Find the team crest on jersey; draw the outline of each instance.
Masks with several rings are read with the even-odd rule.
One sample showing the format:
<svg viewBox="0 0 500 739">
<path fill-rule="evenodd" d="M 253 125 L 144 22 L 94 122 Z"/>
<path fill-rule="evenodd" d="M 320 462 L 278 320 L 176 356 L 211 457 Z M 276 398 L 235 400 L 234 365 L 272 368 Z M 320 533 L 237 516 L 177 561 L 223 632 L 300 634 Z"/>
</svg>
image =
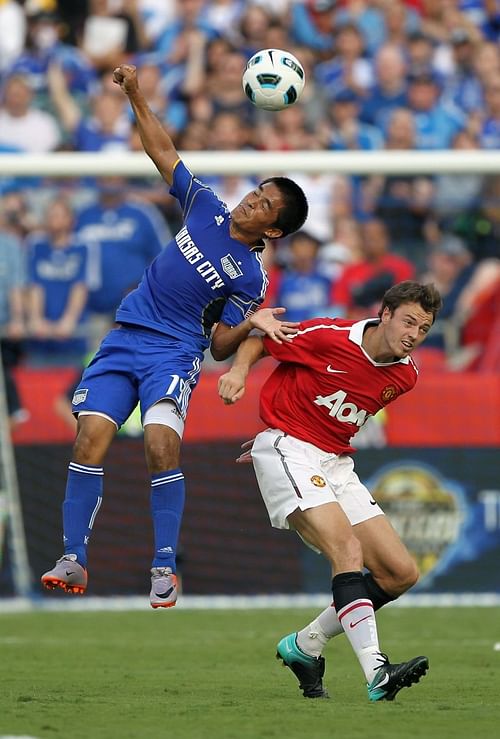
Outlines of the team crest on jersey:
<svg viewBox="0 0 500 739">
<path fill-rule="evenodd" d="M 398 393 L 397 388 L 393 385 L 387 385 L 383 390 L 381 394 L 381 399 L 383 403 L 387 403 L 393 400 L 397 397 Z"/>
<path fill-rule="evenodd" d="M 224 221 L 224 217 L 225 216 L 217 215 L 213 217 L 215 221 L 217 226 L 220 226 Z"/>
<path fill-rule="evenodd" d="M 77 405 L 82 403 L 87 399 L 88 389 L 79 389 L 74 393 L 73 397 L 72 402 L 73 405 Z"/>
<path fill-rule="evenodd" d="M 311 478 L 311 482 L 312 482 L 314 486 L 322 488 L 326 486 L 326 481 L 321 476 L 317 475 L 313 475 Z"/>
<path fill-rule="evenodd" d="M 228 254 L 221 258 L 221 264 L 224 271 L 231 279 L 235 279 L 243 275 L 243 273 L 234 259 L 230 254 Z"/>
</svg>

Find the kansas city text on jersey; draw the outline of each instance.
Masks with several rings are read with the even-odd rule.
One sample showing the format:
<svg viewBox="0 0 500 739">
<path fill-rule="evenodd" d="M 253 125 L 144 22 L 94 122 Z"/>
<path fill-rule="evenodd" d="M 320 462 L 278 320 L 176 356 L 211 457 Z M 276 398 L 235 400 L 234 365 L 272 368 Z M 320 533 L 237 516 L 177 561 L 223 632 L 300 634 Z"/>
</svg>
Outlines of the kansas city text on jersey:
<svg viewBox="0 0 500 739">
<path fill-rule="evenodd" d="M 204 254 L 200 251 L 192 239 L 190 233 L 185 225 L 174 238 L 181 252 L 190 264 L 195 264 L 204 258 Z M 212 288 L 214 290 L 223 286 L 224 281 L 218 272 L 209 260 L 206 259 L 195 268 L 208 284 L 213 283 Z"/>
</svg>

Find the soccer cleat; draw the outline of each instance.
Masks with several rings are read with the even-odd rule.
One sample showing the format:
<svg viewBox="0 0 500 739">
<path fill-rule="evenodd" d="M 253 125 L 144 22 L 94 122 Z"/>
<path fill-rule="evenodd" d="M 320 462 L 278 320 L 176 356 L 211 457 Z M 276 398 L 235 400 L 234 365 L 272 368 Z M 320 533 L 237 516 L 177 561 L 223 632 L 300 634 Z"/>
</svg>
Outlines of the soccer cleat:
<svg viewBox="0 0 500 739">
<path fill-rule="evenodd" d="M 297 678 L 304 697 L 309 698 L 330 698 L 323 686 L 322 680 L 325 670 L 325 661 L 323 657 L 316 657 L 306 654 L 298 647 L 296 638 L 297 634 L 293 633 L 286 636 L 278 643 L 277 648 L 276 658 L 281 659 L 284 667 L 289 667 Z"/>
<path fill-rule="evenodd" d="M 68 554 L 61 557 L 56 563 L 53 569 L 43 574 L 41 578 L 42 585 L 47 589 L 53 590 L 60 586 L 66 593 L 83 594 L 87 587 L 87 570 L 77 562 L 75 554 Z"/>
<path fill-rule="evenodd" d="M 178 593 L 177 578 L 170 567 L 153 567 L 151 570 L 151 580 L 150 603 L 153 608 L 168 608 L 176 605 Z"/>
<path fill-rule="evenodd" d="M 405 687 L 409 687 L 418 682 L 426 673 L 429 667 L 428 657 L 420 656 L 412 659 L 407 662 L 396 664 L 390 664 L 387 655 L 380 653 L 382 665 L 377 670 L 374 678 L 368 686 L 368 695 L 370 702 L 384 700 L 392 701 L 400 690 Z"/>
</svg>

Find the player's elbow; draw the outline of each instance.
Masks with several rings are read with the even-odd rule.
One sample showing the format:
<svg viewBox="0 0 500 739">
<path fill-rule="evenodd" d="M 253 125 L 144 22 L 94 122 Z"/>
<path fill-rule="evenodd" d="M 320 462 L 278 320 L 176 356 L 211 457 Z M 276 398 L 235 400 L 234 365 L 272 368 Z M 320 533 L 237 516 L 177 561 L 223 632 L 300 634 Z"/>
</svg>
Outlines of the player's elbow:
<svg viewBox="0 0 500 739">
<path fill-rule="evenodd" d="M 210 347 L 210 352 L 215 361 L 223 361 L 227 359 L 231 356 L 233 352 L 229 349 L 221 346 L 217 346 L 213 341 Z"/>
</svg>

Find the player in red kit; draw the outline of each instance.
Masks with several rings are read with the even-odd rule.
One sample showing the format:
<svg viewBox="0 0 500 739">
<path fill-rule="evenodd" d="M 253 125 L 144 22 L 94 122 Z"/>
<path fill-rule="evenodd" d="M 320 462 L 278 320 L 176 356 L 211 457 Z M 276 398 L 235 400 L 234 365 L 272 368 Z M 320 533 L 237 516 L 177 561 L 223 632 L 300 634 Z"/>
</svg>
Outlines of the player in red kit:
<svg viewBox="0 0 500 739">
<path fill-rule="evenodd" d="M 395 665 L 380 651 L 374 612 L 409 589 L 419 579 L 416 564 L 385 515 L 355 473 L 350 440 L 369 417 L 415 386 L 418 371 L 410 355 L 425 339 L 442 304 L 435 286 L 406 280 L 389 289 L 384 296 L 378 317 L 359 321 L 327 318 L 314 319 L 301 323 L 295 337 L 278 345 L 267 337 L 250 336 L 239 348 L 231 369 L 219 379 L 219 394 L 226 404 L 234 403 L 242 397 L 249 368 L 262 356 L 271 355 L 280 362 L 261 390 L 260 417 L 270 427 L 256 436 L 250 451 L 259 487 L 273 527 L 295 530 L 308 546 L 325 555 L 332 565 L 333 603 L 303 629 L 282 638 L 276 653 L 297 677 L 305 698 L 328 697 L 322 682 L 325 666 L 322 650 L 331 637 L 345 632 L 365 674 L 370 701 L 392 700 L 401 689 L 417 682 L 428 670 L 428 659 L 422 656 Z"/>
</svg>

